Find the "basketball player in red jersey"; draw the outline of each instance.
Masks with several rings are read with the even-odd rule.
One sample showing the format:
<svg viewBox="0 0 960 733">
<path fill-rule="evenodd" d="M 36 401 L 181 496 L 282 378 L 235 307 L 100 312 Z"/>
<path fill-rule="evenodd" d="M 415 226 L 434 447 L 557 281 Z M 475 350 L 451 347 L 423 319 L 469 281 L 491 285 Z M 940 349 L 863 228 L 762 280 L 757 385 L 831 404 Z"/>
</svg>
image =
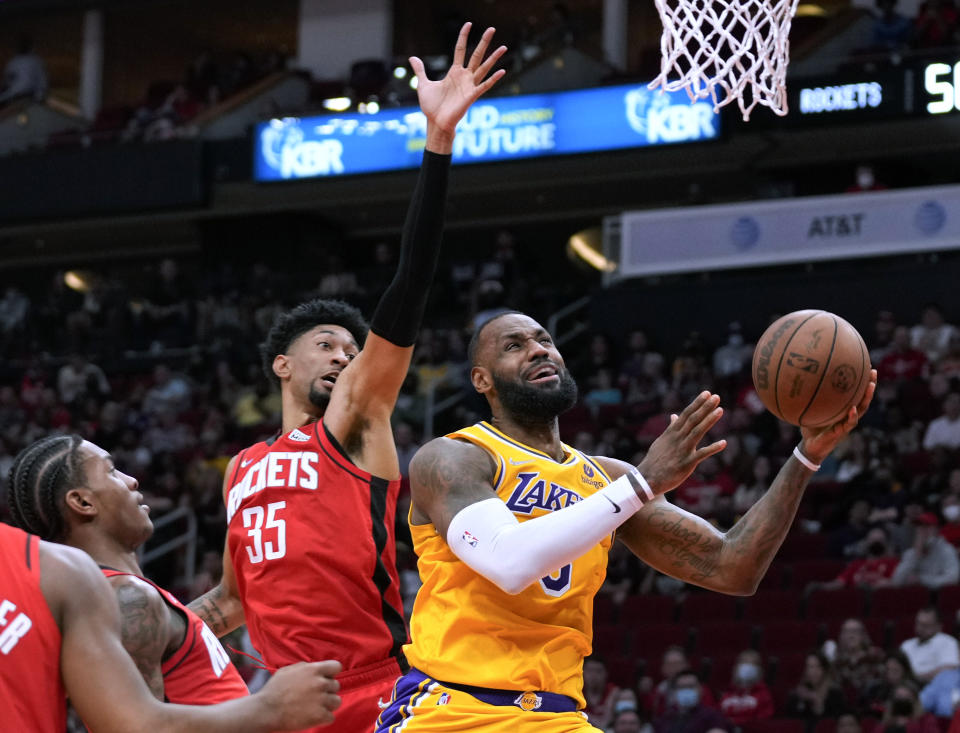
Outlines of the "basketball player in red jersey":
<svg viewBox="0 0 960 733">
<path fill-rule="evenodd" d="M 248 695 L 248 689 L 212 630 L 168 592 L 144 578 L 137 561 L 136 550 L 150 537 L 154 528 L 135 479 L 116 470 L 111 457 L 103 449 L 76 436 L 57 436 L 43 439 L 24 449 L 15 461 L 10 480 L 10 505 L 16 525 L 45 537 L 86 551 L 99 565 L 115 591 L 120 609 L 123 643 L 154 695 L 160 700 L 186 704 L 212 704 Z M 40 491 L 43 482 L 56 474 L 56 490 L 46 493 Z M 37 505 L 43 495 L 48 501 L 48 506 Z"/>
<path fill-rule="evenodd" d="M 393 529 L 400 471 L 389 419 L 408 368 L 439 251 L 448 172 L 456 126 L 471 104 L 502 77 L 503 71 L 490 72 L 505 50 L 502 46 L 485 56 L 494 32 L 488 29 L 465 64 L 470 24 L 465 24 L 458 38 L 451 67 L 442 81 L 429 81 L 419 58 L 410 59 L 418 80 L 419 105 L 426 118 L 426 150 L 404 229 L 398 270 L 371 319 L 370 334 L 359 312 L 341 301 L 306 302 L 277 319 L 262 348 L 265 370 L 281 387 L 283 424 L 280 436 L 242 451 L 228 466 L 223 490 L 229 524 L 222 584 L 189 605 L 221 636 L 246 621 L 252 640 L 269 668 L 320 655 L 340 659 L 346 670 L 340 677 L 343 702 L 332 730 L 345 733 L 371 731 L 379 712 L 378 701 L 387 699 L 401 668 L 401 649 L 407 638 L 395 561 Z"/>
<path fill-rule="evenodd" d="M 296 730 L 332 720 L 332 712 L 338 704 L 336 674 L 341 665 L 333 661 L 297 665 L 279 671 L 258 694 L 211 706 L 189 706 L 160 703 L 149 691 L 121 643 L 118 610 L 112 590 L 92 559 L 78 549 L 42 541 L 33 535 L 0 522 L 0 727 L 5 731 L 37 733 L 62 733 L 66 726 L 65 697 L 67 693 L 90 731 L 225 733 L 266 733 L 277 730 Z"/>
</svg>

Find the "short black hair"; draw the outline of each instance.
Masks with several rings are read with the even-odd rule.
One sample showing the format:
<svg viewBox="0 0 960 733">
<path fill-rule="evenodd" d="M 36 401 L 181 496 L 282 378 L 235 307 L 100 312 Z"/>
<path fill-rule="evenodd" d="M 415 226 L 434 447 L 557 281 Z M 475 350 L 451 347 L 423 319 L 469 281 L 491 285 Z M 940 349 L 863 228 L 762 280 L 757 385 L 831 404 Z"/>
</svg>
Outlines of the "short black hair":
<svg viewBox="0 0 960 733">
<path fill-rule="evenodd" d="M 479 347 L 479 340 L 484 330 L 493 322 L 505 316 L 512 315 L 527 315 L 520 311 L 514 310 L 510 310 L 499 313 L 483 323 L 473 333 L 467 346 L 468 359 L 472 367 L 477 365 L 476 357 Z"/>
<path fill-rule="evenodd" d="M 317 298 L 300 304 L 292 309 L 277 316 L 260 348 L 262 366 L 265 376 L 274 384 L 279 384 L 280 380 L 273 371 L 272 364 L 277 355 L 285 353 L 296 339 L 318 325 L 327 324 L 337 325 L 349 331 L 361 349 L 362 348 L 369 328 L 359 309 L 341 300 Z"/>
<path fill-rule="evenodd" d="M 65 493 L 83 482 L 85 477 L 82 469 L 79 449 L 83 439 L 77 435 L 63 435 L 44 438 L 23 449 L 16 457 L 10 470 L 8 484 L 8 501 L 13 521 L 16 526 L 47 541 L 60 542 L 66 538 L 66 525 L 61 504 Z"/>
</svg>

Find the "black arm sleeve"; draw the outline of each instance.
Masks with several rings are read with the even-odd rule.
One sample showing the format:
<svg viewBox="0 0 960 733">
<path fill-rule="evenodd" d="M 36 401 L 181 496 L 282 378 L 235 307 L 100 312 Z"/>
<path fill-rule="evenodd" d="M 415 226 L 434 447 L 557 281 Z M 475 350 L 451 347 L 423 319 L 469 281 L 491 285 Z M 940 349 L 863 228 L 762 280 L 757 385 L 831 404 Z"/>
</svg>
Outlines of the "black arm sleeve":
<svg viewBox="0 0 960 733">
<path fill-rule="evenodd" d="M 441 241 L 451 156 L 425 151 L 421 169 L 404 224 L 397 272 L 381 298 L 371 320 L 370 328 L 377 335 L 398 346 L 407 347 L 414 345 L 421 324 L 438 259 Z"/>
</svg>

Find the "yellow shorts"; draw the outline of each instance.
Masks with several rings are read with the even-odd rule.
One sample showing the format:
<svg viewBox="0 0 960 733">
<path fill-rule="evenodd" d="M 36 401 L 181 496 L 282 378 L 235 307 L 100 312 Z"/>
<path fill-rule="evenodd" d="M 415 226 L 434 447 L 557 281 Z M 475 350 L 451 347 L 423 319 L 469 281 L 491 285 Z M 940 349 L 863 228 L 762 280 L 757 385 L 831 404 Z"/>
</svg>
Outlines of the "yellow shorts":
<svg viewBox="0 0 960 733">
<path fill-rule="evenodd" d="M 377 722 L 376 733 L 459 733 L 468 730 L 472 733 L 594 733 L 603 733 L 590 724 L 582 711 L 546 712 L 524 709 L 519 705 L 521 694 L 518 694 L 518 704 L 499 705 L 481 701 L 468 692 L 448 687 L 413 670 L 398 680 L 389 704 L 384 708 Z M 531 702 L 529 706 L 523 701 L 524 706 L 534 707 L 537 703 L 537 694 L 527 693 Z"/>
</svg>

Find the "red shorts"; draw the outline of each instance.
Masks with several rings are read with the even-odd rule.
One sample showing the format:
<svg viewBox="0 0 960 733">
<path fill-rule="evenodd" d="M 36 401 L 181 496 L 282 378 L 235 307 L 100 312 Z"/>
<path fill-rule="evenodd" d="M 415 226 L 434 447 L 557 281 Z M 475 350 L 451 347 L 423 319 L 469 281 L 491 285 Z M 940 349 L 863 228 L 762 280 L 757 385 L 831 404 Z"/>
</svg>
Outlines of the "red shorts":
<svg viewBox="0 0 960 733">
<path fill-rule="evenodd" d="M 394 685 L 402 672 L 396 660 L 392 659 L 359 669 L 345 671 L 336 677 L 342 686 L 339 693 L 342 703 L 335 713 L 335 721 L 329 725 L 308 729 L 302 733 L 371 733 L 375 730 L 377 719 L 381 711 L 379 703 L 387 704 L 391 699 Z"/>
</svg>

